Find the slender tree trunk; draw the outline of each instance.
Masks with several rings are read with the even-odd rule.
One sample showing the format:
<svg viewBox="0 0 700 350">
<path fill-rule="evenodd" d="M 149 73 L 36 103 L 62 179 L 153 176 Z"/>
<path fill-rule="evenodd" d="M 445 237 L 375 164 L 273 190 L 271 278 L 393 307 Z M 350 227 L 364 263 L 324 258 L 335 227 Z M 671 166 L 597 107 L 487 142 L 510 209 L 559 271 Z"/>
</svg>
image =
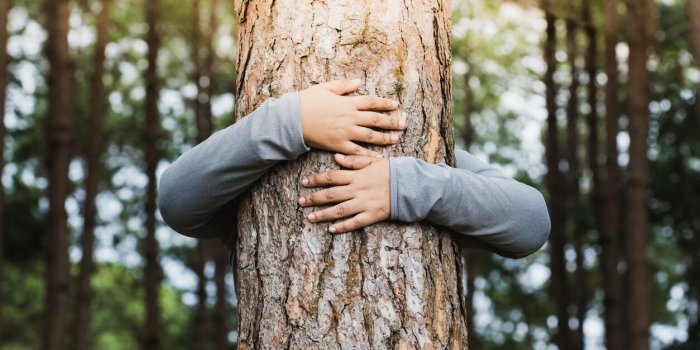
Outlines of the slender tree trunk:
<svg viewBox="0 0 700 350">
<path fill-rule="evenodd" d="M 229 323 L 228 291 L 226 287 L 225 278 L 228 271 L 228 254 L 226 250 L 222 249 L 221 245 L 217 245 L 213 257 L 215 265 L 215 271 L 214 280 L 216 288 L 216 304 L 214 312 L 215 329 L 216 337 L 216 348 L 220 350 L 224 350 L 229 348 L 228 334 L 230 321 Z"/>
<path fill-rule="evenodd" d="M 622 281 L 618 271 L 620 223 L 620 171 L 618 160 L 617 138 L 619 130 L 619 121 L 621 110 L 619 95 L 620 86 L 619 82 L 618 61 L 616 55 L 616 47 L 619 41 L 619 19 L 618 8 L 619 0 L 605 0 L 604 4 L 605 22 L 605 45 L 604 62 L 607 81 L 605 89 L 606 121 L 606 169 L 604 214 L 601 219 L 606 223 L 602 226 L 600 239 L 601 253 L 601 272 L 604 295 L 604 316 L 606 333 L 605 340 L 607 349 L 623 349 L 624 330 L 622 324 L 621 291 Z"/>
<path fill-rule="evenodd" d="M 556 19 L 553 13 L 550 0 L 543 0 L 542 4 L 545 13 L 547 25 L 546 32 L 546 40 L 544 50 L 544 58 L 547 65 L 547 70 L 544 77 L 544 81 L 546 88 L 546 106 L 548 114 L 547 123 L 546 159 L 548 171 L 546 178 L 549 195 L 548 203 L 551 221 L 551 227 L 549 239 L 550 243 L 551 292 L 558 324 L 555 338 L 555 342 L 560 349 L 569 349 L 571 334 L 568 324 L 567 300 L 568 292 L 564 256 L 565 234 L 563 206 L 564 198 L 563 194 L 564 186 L 563 175 L 559 167 L 560 160 L 557 118 L 556 119 L 557 106 L 556 102 L 557 88 L 554 77 L 557 67 L 555 56 L 557 38 L 556 37 Z"/>
<path fill-rule="evenodd" d="M 0 27 L 0 176 L 3 172 L 5 161 L 4 156 L 6 129 L 4 122 L 6 93 L 9 71 L 9 56 L 7 52 L 7 44 L 9 35 L 7 25 L 8 16 L 11 5 L 11 0 L 0 0 L 0 23 L 4 23 Z M 4 244 L 4 202 L 4 188 L 0 182 L 0 282 L 3 278 Z M 3 299 L 2 288 L 0 286 L 0 335 L 3 329 L 2 316 Z"/>
<path fill-rule="evenodd" d="M 160 41 L 157 29 L 157 25 L 160 11 L 159 0 L 148 0 L 146 4 L 146 21 L 149 28 L 146 39 L 148 46 L 148 67 L 146 71 L 145 132 L 145 150 L 146 172 L 148 181 L 145 208 L 146 216 L 146 236 L 144 242 L 145 269 L 144 273 L 145 297 L 145 317 L 144 332 L 142 340 L 143 349 L 160 349 L 159 288 L 161 273 L 158 258 L 158 243 L 156 239 L 156 220 L 155 216 L 156 206 L 156 169 L 159 157 L 157 145 L 157 140 L 160 132 L 158 111 L 159 83 L 157 73 L 157 59 Z"/>
<path fill-rule="evenodd" d="M 47 217 L 46 266 L 45 329 L 43 343 L 44 349 L 66 349 L 66 330 L 68 310 L 69 262 L 68 258 L 69 236 L 65 206 L 65 201 L 70 191 L 68 169 L 71 158 L 71 144 L 74 125 L 73 76 L 73 63 L 70 56 L 67 37 L 69 28 L 68 22 L 71 5 L 71 0 L 52 0 L 46 2 L 47 16 L 47 30 L 48 34 L 47 51 L 50 68 L 48 82 L 48 114 L 46 120 L 47 151 L 46 156 L 46 163 L 48 171 L 48 185 L 47 192 L 49 207 Z"/>
<path fill-rule="evenodd" d="M 90 350 L 91 299 L 92 295 L 91 280 L 94 268 L 93 252 L 94 248 L 97 211 L 95 203 L 101 170 L 101 155 L 103 151 L 103 123 L 106 103 L 103 79 L 104 72 L 105 48 L 108 41 L 108 30 L 110 23 L 111 0 L 103 0 L 101 10 L 97 20 L 97 35 L 95 49 L 92 82 L 92 95 L 88 120 L 90 130 L 85 148 L 87 174 L 85 188 L 86 192 L 83 211 L 84 219 L 83 233 L 81 239 L 81 246 L 83 254 L 80 264 L 76 305 L 75 343 L 78 350 Z"/>
<path fill-rule="evenodd" d="M 462 249 L 461 251 L 466 273 L 466 296 L 465 303 L 467 314 L 467 323 L 468 341 L 472 350 L 476 350 L 480 348 L 476 338 L 476 334 L 474 330 L 474 303 L 475 281 L 477 270 L 477 260 L 475 257 L 475 252 L 467 249 Z M 465 149 L 468 151 L 473 142 L 475 135 L 471 120 L 472 92 L 469 83 L 471 75 L 471 64 L 470 70 L 465 73 L 464 78 L 464 114 L 465 124 L 461 133 Z"/>
<path fill-rule="evenodd" d="M 689 19 L 691 46 L 696 67 L 700 68 L 700 3 L 696 0 L 686 0 Z M 697 124 L 700 129 L 700 83 L 696 88 L 696 103 L 695 101 Z"/>
<path fill-rule="evenodd" d="M 567 53 L 571 75 L 571 82 L 569 88 L 569 99 L 567 105 L 567 152 L 566 156 L 568 165 L 566 194 L 568 205 L 571 232 L 574 243 L 576 269 L 574 283 L 575 287 L 572 296 L 571 304 L 576 306 L 576 317 L 578 324 L 572 339 L 573 349 L 581 350 L 584 348 L 583 323 L 585 318 L 586 300 L 585 267 L 583 263 L 583 247 L 584 233 L 581 229 L 581 212 L 580 187 L 579 180 L 581 175 L 578 150 L 580 144 L 578 127 L 579 121 L 579 101 L 578 92 L 580 85 L 580 71 L 577 65 L 577 60 L 579 55 L 577 37 L 578 25 L 574 16 L 578 2 L 574 0 L 569 0 L 569 15 L 566 21 L 566 29 Z"/>
<path fill-rule="evenodd" d="M 192 47 L 192 56 L 195 69 L 193 80 L 194 80 L 197 88 L 197 94 L 194 100 L 195 121 L 197 128 L 196 141 L 200 143 L 208 138 L 211 132 L 209 127 L 210 123 L 207 121 L 205 111 L 209 97 L 206 93 L 204 85 L 210 78 L 203 73 L 202 52 L 201 8 L 201 0 L 193 0 L 193 18 L 191 43 Z M 206 290 L 207 278 L 205 274 L 205 266 L 208 260 L 206 242 L 200 240 L 197 243 L 194 270 L 197 276 L 198 280 L 196 291 L 198 302 L 195 314 L 195 343 L 196 349 L 202 350 L 207 348 L 208 339 L 207 332 L 208 327 L 207 306 L 207 297 Z"/>
<path fill-rule="evenodd" d="M 649 199 L 649 176 L 647 152 L 648 148 L 649 114 L 648 105 L 650 100 L 649 75 L 647 68 L 648 53 L 651 37 L 648 27 L 653 27 L 653 17 L 650 11 L 649 0 L 628 0 L 628 30 L 629 64 L 628 103 L 630 145 L 627 226 L 626 248 L 628 269 L 627 276 L 627 303 L 628 335 L 627 346 L 632 349 L 644 350 L 649 348 L 650 307 L 650 281 L 647 263 L 647 251 L 649 228 L 647 207 Z"/>
<path fill-rule="evenodd" d="M 242 202 L 238 213 L 237 286 L 239 301 L 239 348 L 381 348 L 434 348 L 465 349 L 467 340 L 459 253 L 456 245 L 449 235 L 425 224 L 380 223 L 358 232 L 335 235 L 326 232 L 328 225 L 314 225 L 303 222 L 308 210 L 301 210 L 296 203 L 298 196 L 310 192 L 299 185 L 301 177 L 316 171 L 337 167 L 327 152 L 314 151 L 293 162 L 282 164 L 259 182 Z M 443 162 L 453 166 L 453 133 L 450 107 L 451 87 L 450 56 L 450 1 L 340 1 L 329 3 L 297 1 L 252 1 L 236 0 L 235 4 L 239 19 L 239 41 L 237 117 L 242 118 L 267 98 L 332 79 L 360 77 L 366 81 L 362 93 L 398 98 L 407 114 L 408 128 L 401 145 L 388 148 L 389 154 L 416 156 L 432 163 Z"/>
<path fill-rule="evenodd" d="M 596 60 L 598 56 L 597 43 L 597 34 L 592 15 L 593 4 L 591 0 L 584 0 L 582 6 L 582 17 L 587 39 L 586 70 L 588 77 L 587 98 L 590 109 L 587 122 L 589 132 L 588 147 L 588 154 L 589 166 L 592 176 L 592 186 L 589 202 L 594 214 L 595 226 L 598 233 L 602 232 L 602 220 L 603 214 L 601 184 L 600 176 L 599 153 L 598 115 L 597 106 L 598 102 L 596 78 L 598 69 Z M 581 289 L 577 305 L 581 343 L 581 349 L 585 348 L 585 343 L 583 331 L 588 301 L 586 286 L 585 271 L 583 267 L 583 258 L 582 253 L 577 259 L 577 283 Z M 581 232 L 579 237 L 582 242 L 585 234 Z"/>
</svg>

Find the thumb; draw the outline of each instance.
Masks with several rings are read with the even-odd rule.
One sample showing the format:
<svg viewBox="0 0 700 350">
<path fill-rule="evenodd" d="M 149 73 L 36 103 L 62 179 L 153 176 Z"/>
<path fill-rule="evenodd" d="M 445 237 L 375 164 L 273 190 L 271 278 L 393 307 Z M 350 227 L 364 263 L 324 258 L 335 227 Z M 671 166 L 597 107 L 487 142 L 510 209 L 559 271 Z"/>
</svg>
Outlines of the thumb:
<svg viewBox="0 0 700 350">
<path fill-rule="evenodd" d="M 355 155 L 351 155 L 347 156 L 342 154 L 335 154 L 334 158 L 337 163 L 343 167 L 356 170 L 362 169 L 368 166 L 374 162 L 383 158 L 381 156 L 375 157 Z"/>
<path fill-rule="evenodd" d="M 357 90 L 363 84 L 362 80 L 358 79 L 354 79 L 352 80 L 337 80 L 324 83 L 320 84 L 320 86 L 334 93 L 339 95 L 343 95 L 351 93 Z"/>
</svg>

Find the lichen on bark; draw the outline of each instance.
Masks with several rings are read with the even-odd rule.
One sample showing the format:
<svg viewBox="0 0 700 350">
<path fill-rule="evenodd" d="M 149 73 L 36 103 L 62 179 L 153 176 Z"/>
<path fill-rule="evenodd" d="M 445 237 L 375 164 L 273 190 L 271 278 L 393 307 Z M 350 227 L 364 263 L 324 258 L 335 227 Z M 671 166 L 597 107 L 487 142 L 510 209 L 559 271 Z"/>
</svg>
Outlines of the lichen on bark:
<svg viewBox="0 0 700 350">
<path fill-rule="evenodd" d="M 430 225 L 384 222 L 353 233 L 334 235 L 327 233 L 328 224 L 311 224 L 303 219 L 311 211 L 296 204 L 297 197 L 310 192 L 300 185 L 301 178 L 311 173 L 338 168 L 327 152 L 315 150 L 294 161 L 278 165 L 253 188 L 241 203 L 237 214 L 238 224 L 236 283 L 239 302 L 238 345 L 242 348 L 341 348 L 345 349 L 430 348 L 466 349 L 466 320 L 461 287 L 459 254 L 449 234 Z M 430 162 L 453 164 L 453 134 L 451 114 L 450 32 L 449 1 L 392 0 L 384 1 L 239 0 L 235 2 L 238 17 L 237 118 L 246 116 L 266 99 L 333 79 L 360 78 L 366 81 L 360 93 L 398 99 L 409 124 L 400 145 L 376 149 L 388 156 L 414 156 Z"/>
</svg>

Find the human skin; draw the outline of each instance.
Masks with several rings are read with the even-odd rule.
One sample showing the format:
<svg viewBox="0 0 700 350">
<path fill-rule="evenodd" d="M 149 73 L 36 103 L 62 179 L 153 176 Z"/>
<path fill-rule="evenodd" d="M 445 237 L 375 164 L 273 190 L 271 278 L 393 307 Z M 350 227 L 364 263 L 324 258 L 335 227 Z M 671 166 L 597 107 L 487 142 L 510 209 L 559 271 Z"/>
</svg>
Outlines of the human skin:
<svg viewBox="0 0 700 350">
<path fill-rule="evenodd" d="M 390 218 L 390 167 L 388 159 L 363 156 L 335 154 L 334 159 L 340 166 L 353 170 L 338 170 L 313 174 L 303 179 L 302 184 L 307 187 L 332 186 L 299 198 L 299 204 L 303 206 L 314 206 L 337 203 L 335 206 L 314 212 L 307 216 L 307 220 L 314 223 L 335 220 L 352 216 L 354 217 L 328 227 L 330 233 L 343 233 L 359 229 Z"/>
<path fill-rule="evenodd" d="M 378 112 L 397 110 L 399 103 L 393 100 L 370 96 L 341 96 L 354 92 L 362 86 L 362 81 L 357 79 L 336 81 L 316 85 L 300 92 L 302 131 L 305 143 L 311 147 L 338 152 L 333 158 L 339 165 L 354 170 L 343 170 L 311 175 L 303 180 L 302 184 L 307 187 L 326 186 L 334 186 L 299 198 L 299 204 L 303 206 L 314 206 L 335 203 L 339 203 L 332 207 L 312 213 L 306 218 L 311 222 L 321 222 L 339 219 L 354 215 L 349 219 L 329 227 L 330 233 L 342 233 L 356 230 L 390 218 L 390 175 L 389 160 L 384 158 L 378 153 L 360 146 L 353 141 L 382 145 L 389 145 L 399 141 L 399 136 L 372 129 L 401 130 L 405 129 L 407 123 L 395 114 L 389 115 Z"/>
</svg>

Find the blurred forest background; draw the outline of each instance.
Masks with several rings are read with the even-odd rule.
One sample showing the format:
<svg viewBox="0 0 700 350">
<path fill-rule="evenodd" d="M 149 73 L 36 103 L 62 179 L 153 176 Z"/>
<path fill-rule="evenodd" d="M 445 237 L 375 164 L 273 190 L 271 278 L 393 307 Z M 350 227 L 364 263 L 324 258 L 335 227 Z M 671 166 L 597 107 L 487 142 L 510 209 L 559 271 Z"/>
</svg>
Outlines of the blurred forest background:
<svg viewBox="0 0 700 350">
<path fill-rule="evenodd" d="M 458 145 L 547 194 L 552 220 L 551 240 L 541 252 L 519 261 L 479 251 L 464 252 L 470 325 L 470 349 L 644 349 L 700 349 L 700 102 L 700 0 L 551 0 L 535 1 L 453 0 L 453 49 L 454 117 Z M 156 178 L 176 157 L 212 132 L 232 124 L 234 105 L 235 18 L 230 0 L 0 0 L 0 45 L 8 54 L 0 56 L 0 110 L 5 112 L 0 129 L 2 188 L 0 199 L 0 349 L 74 348 L 117 349 L 153 348 L 176 349 L 231 349 L 236 341 L 235 292 L 226 249 L 217 243 L 200 243 L 177 234 L 164 225 L 155 208 Z"/>
</svg>

